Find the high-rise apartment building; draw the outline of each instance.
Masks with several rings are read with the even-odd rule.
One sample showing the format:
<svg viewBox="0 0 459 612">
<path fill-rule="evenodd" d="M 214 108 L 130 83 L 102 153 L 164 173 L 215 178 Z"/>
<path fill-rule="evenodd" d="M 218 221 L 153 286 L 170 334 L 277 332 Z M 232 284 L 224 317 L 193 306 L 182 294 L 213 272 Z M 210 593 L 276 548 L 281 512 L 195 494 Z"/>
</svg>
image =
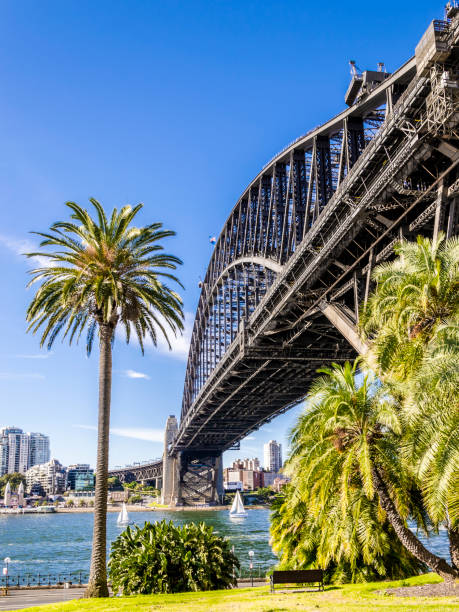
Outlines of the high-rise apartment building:
<svg viewBox="0 0 459 612">
<path fill-rule="evenodd" d="M 31 432 L 33 433 L 28 434 L 30 439 L 29 446 L 29 468 L 39 464 L 45 463 L 50 460 L 50 448 L 49 437 L 41 433 Z"/>
<path fill-rule="evenodd" d="M 22 429 L 15 427 L 5 427 L 0 430 L 0 476 L 9 473 L 17 472 L 24 473 L 31 467 L 35 465 L 48 462 L 50 458 L 49 441 L 49 437 L 39 433 L 24 433 Z"/>
<path fill-rule="evenodd" d="M 9 472 L 10 454 L 9 450 L 10 448 L 10 435 L 12 442 L 16 435 L 24 433 L 21 429 L 14 427 L 5 427 L 0 430 L 0 477 Z M 15 450 L 17 445 L 15 443 Z"/>
<path fill-rule="evenodd" d="M 282 445 L 278 443 L 274 440 L 270 440 L 268 443 L 264 444 L 264 466 L 265 470 L 272 472 L 278 472 L 282 466 Z"/>
</svg>

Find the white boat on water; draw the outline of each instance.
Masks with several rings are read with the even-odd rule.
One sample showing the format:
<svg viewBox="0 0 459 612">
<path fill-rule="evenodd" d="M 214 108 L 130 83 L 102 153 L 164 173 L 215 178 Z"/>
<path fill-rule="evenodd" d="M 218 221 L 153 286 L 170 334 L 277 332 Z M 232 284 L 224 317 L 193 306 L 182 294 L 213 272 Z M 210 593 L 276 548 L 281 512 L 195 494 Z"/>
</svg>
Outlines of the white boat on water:
<svg viewBox="0 0 459 612">
<path fill-rule="evenodd" d="M 247 517 L 247 512 L 244 507 L 242 499 L 239 491 L 237 491 L 232 505 L 230 511 L 230 518 L 243 518 Z"/>
<path fill-rule="evenodd" d="M 117 524 L 120 526 L 126 526 L 130 524 L 131 523 L 128 512 L 126 506 L 126 505 L 123 501 L 122 509 L 119 514 L 117 520 Z"/>
</svg>

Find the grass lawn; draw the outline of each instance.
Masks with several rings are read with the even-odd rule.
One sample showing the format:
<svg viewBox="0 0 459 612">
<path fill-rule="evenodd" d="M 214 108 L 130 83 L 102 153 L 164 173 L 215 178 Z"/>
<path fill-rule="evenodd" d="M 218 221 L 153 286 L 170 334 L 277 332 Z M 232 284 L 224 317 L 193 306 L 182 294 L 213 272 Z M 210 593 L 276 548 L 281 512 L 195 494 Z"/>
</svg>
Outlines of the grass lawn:
<svg viewBox="0 0 459 612">
<path fill-rule="evenodd" d="M 204 611 L 208 612 L 239 611 L 276 612 L 292 610 L 303 611 L 343 611 L 348 612 L 381 610 L 389 612 L 412 610 L 445 612 L 451 610 L 459 610 L 459 597 L 437 598 L 404 598 L 382 595 L 377 592 L 384 588 L 424 584 L 441 581 L 436 575 L 427 574 L 402 581 L 339 586 L 328 586 L 324 592 L 282 593 L 269 594 L 269 587 L 164 595 L 150 595 L 94 600 L 75 600 L 71 602 L 28 608 L 27 610 L 37 612 L 71 612 L 90 610 L 102 612 L 117 611 L 149 611 L 158 610 L 196 612 Z"/>
</svg>

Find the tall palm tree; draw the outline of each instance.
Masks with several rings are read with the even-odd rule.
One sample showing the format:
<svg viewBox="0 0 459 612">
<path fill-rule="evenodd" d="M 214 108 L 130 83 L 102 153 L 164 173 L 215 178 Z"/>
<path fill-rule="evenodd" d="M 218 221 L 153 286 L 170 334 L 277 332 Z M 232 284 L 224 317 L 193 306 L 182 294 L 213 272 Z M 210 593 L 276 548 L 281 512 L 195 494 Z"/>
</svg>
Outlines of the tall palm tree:
<svg viewBox="0 0 459 612">
<path fill-rule="evenodd" d="M 356 489 L 360 488 L 369 500 L 376 499 L 401 543 L 411 554 L 447 580 L 452 580 L 459 577 L 459 572 L 443 559 L 427 550 L 406 524 L 407 517 L 412 516 L 422 525 L 424 519 L 421 508 L 413 502 L 414 483 L 407 470 L 402 469 L 399 459 L 400 436 L 402 429 L 399 411 L 381 389 L 380 384 L 368 375 L 357 377 L 357 362 L 352 366 L 347 362 L 344 367 L 334 364 L 331 369 L 325 368 L 320 371 L 324 374 L 313 383 L 308 398 L 308 409 L 300 418 L 291 438 L 292 449 L 287 473 L 300 475 L 298 494 L 308 501 L 308 510 L 318 517 L 332 495 L 338 495 L 343 516 L 347 513 Z"/>
<path fill-rule="evenodd" d="M 377 284 L 376 289 L 361 312 L 360 321 L 361 330 L 366 340 L 370 342 L 372 354 L 385 378 L 390 374 L 394 379 L 403 381 L 414 372 L 423 356 L 426 345 L 435 334 L 437 328 L 452 318 L 457 321 L 459 317 L 459 238 L 452 238 L 447 241 L 441 233 L 436 241 L 418 235 L 417 242 L 402 241 L 396 245 L 395 252 L 398 257 L 393 261 L 381 264 L 374 269 L 373 278 Z"/>
<path fill-rule="evenodd" d="M 407 461 L 411 464 L 422 487 L 425 502 L 431 518 L 436 524 L 443 523 L 447 527 L 450 543 L 450 551 L 453 564 L 459 569 L 459 379 L 459 325 L 450 324 L 437 327 L 436 333 L 427 346 L 424 357 L 411 378 L 406 382 L 403 409 L 407 426 L 404 438 L 404 451 Z"/>
<path fill-rule="evenodd" d="M 370 360 L 384 380 L 400 398 L 407 426 L 404 433 L 404 451 L 422 485 L 425 502 L 434 523 L 444 522 L 448 526 L 453 564 L 459 569 L 459 440 L 457 434 L 459 423 L 459 374 L 457 366 L 459 359 L 459 243 L 458 237 L 447 240 L 441 234 L 437 240 L 419 237 L 416 242 L 401 241 L 395 248 L 397 259 L 376 267 L 373 274 L 377 287 L 360 316 L 362 331 L 370 345 Z"/>
<path fill-rule="evenodd" d="M 274 501 L 271 518 L 271 540 L 273 549 L 278 555 L 281 569 L 302 569 L 320 567 L 325 570 L 327 579 L 335 583 L 373 581 L 383 578 L 398 579 L 407 577 L 426 571 L 426 566 L 420 562 L 404 548 L 385 517 L 381 515 L 378 506 L 366 497 L 359 485 L 357 473 L 344 510 L 340 497 L 339 482 L 334 491 L 330 491 L 326 504 L 314 515 L 308 508 L 308 488 L 305 492 L 301 485 L 302 473 L 294 473 L 290 484 Z"/>
<path fill-rule="evenodd" d="M 72 212 L 70 221 L 53 223 L 48 233 L 34 232 L 42 238 L 41 247 L 51 247 L 52 252 L 42 251 L 28 255 L 48 258 L 49 265 L 32 271 L 32 279 L 29 284 L 41 283 L 27 311 L 28 330 L 41 332 L 41 346 L 46 344 L 49 350 L 60 333 L 71 342 L 86 330 L 86 349 L 90 355 L 96 331 L 99 339 L 99 386 L 98 437 L 93 542 L 89 584 L 86 593 L 88 597 L 108 597 L 106 566 L 106 533 L 107 485 L 112 368 L 112 347 L 117 326 L 123 325 L 128 343 L 133 331 L 137 338 L 143 354 L 145 338 L 156 344 L 158 329 L 170 345 L 167 333 L 170 329 L 174 334 L 183 329 L 182 300 L 165 282 L 179 282 L 172 273 L 181 262 L 177 257 L 163 253 L 162 239 L 175 235 L 172 231 L 162 229 L 161 222 L 139 227 L 131 225 L 142 205 L 123 207 L 119 212 L 115 207 L 109 220 L 101 204 L 94 199 L 90 199 L 96 213 L 95 219 L 83 208 L 72 201 L 66 204 Z"/>
</svg>

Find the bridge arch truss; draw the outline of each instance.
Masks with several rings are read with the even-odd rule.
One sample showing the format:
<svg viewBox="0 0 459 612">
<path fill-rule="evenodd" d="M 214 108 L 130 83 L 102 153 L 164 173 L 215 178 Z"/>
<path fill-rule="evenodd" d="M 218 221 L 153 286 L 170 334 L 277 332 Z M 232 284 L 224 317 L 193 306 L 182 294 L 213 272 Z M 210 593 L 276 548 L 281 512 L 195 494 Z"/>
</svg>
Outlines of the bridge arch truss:
<svg viewBox="0 0 459 612">
<path fill-rule="evenodd" d="M 402 238 L 413 238 L 419 233 L 436 236 L 441 229 L 449 235 L 457 234 L 459 183 L 459 52 L 459 19 L 456 15 L 449 21 L 432 23 L 418 54 L 393 73 L 364 73 L 357 101 L 333 119 L 295 140 L 266 164 L 238 199 L 219 236 L 203 282 L 192 335 L 185 380 L 180 427 L 170 452 L 218 453 L 233 446 L 247 434 L 302 400 L 320 365 L 349 359 L 362 350 L 355 332 L 360 304 L 368 298 L 373 265 L 390 257 L 395 243 Z M 425 56 L 430 47 L 438 43 L 444 55 Z"/>
</svg>

